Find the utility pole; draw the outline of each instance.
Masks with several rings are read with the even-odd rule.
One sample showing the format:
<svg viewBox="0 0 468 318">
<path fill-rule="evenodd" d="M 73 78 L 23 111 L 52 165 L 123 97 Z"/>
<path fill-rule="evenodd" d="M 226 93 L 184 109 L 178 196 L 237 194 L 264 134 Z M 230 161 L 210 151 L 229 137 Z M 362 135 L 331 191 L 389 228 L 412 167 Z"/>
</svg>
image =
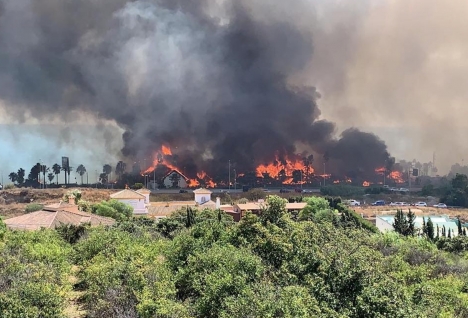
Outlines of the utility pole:
<svg viewBox="0 0 468 318">
<path fill-rule="evenodd" d="M 97 170 L 95 170 L 96 178 L 96 190 L 98 187 L 98 174 Z"/>
<path fill-rule="evenodd" d="M 228 171 L 229 169 L 228 174 L 229 174 L 228 189 L 230 190 L 231 183 L 230 179 L 231 181 L 231 173 L 230 166 L 231 164 L 229 159 L 228 164 Z"/>
<path fill-rule="evenodd" d="M 155 170 L 156 170 L 154 166 L 153 175 L 153 189 L 156 190 L 155 175 Z"/>
<path fill-rule="evenodd" d="M 237 174 L 236 173 L 236 169 L 234 169 L 234 187 L 235 189 L 233 190 L 236 190 L 237 183 L 236 185 L 237 181 L 236 183 L 236 178 Z"/>
<path fill-rule="evenodd" d="M 323 165 L 324 167 L 324 177 L 323 186 L 325 186 L 326 182 L 326 164 L 324 161 Z"/>
</svg>

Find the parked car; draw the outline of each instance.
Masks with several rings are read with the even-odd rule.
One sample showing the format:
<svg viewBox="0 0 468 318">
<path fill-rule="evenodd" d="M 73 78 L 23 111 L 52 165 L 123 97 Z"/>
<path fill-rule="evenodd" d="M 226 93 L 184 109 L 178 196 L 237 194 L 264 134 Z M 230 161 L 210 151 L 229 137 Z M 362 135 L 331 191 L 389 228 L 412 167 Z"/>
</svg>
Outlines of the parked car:
<svg viewBox="0 0 468 318">
<path fill-rule="evenodd" d="M 349 206 L 360 206 L 360 202 L 356 200 L 348 200 L 348 202 L 347 202 Z"/>
<path fill-rule="evenodd" d="M 419 207 L 427 207 L 427 203 L 425 202 L 418 202 L 414 204 L 414 206 Z"/>
<path fill-rule="evenodd" d="M 397 190 L 400 192 L 409 192 L 409 189 L 405 188 L 401 188 Z"/>
<path fill-rule="evenodd" d="M 385 201 L 383 200 L 377 200 L 379 201 L 374 201 L 376 202 L 372 203 L 372 206 L 383 206 L 385 205 Z"/>
<path fill-rule="evenodd" d="M 439 208 L 447 208 L 447 205 L 443 203 L 439 203 L 439 204 L 434 205 L 434 207 Z"/>
<path fill-rule="evenodd" d="M 268 193 L 271 191 L 267 189 L 263 189 L 263 192 Z"/>
<path fill-rule="evenodd" d="M 298 188 L 297 187 L 294 191 L 297 193 L 302 193 L 302 189 Z"/>
<path fill-rule="evenodd" d="M 187 190 L 181 189 L 180 188 L 179 193 L 187 193 Z"/>
<path fill-rule="evenodd" d="M 280 193 L 289 193 L 290 191 L 291 190 L 285 189 L 280 189 Z"/>
<path fill-rule="evenodd" d="M 302 193 L 312 193 L 312 190 L 308 189 L 304 189 L 303 188 Z"/>
<path fill-rule="evenodd" d="M 398 203 L 400 202 L 392 202 L 388 205 L 393 206 L 398 206 Z"/>
</svg>

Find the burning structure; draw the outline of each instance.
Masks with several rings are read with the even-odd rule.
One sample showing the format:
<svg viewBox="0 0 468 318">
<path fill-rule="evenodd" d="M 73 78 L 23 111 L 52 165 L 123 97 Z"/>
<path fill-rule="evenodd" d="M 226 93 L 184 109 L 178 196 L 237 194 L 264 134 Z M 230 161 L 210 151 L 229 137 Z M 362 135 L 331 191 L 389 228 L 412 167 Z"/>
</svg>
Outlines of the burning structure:
<svg viewBox="0 0 468 318">
<path fill-rule="evenodd" d="M 154 163 L 143 168 L 144 172 L 165 175 L 173 169 L 186 177 L 189 187 L 225 185 L 230 175 L 240 183 L 289 184 L 309 183 L 319 179 L 341 182 L 359 182 L 376 179 L 375 169 L 390 160 L 385 143 L 376 136 L 353 128 L 336 137 L 334 124 L 321 118 L 317 102 L 320 96 L 314 87 L 297 86 L 291 79 L 307 65 L 313 53 L 312 32 L 298 23 L 311 11 L 298 2 L 293 10 L 281 2 L 240 0 L 233 1 L 145 0 L 128 1 L 116 0 L 110 4 L 87 0 L 78 3 L 53 0 L 42 0 L 40 6 L 28 0 L 0 1 L 0 57 L 0 93 L 10 113 L 22 116 L 26 113 L 36 118 L 48 118 L 51 114 L 69 119 L 70 114 L 83 113 L 114 122 L 124 130 L 122 156 L 132 161 L 152 157 Z M 283 14 L 282 10 L 291 10 L 290 14 Z"/>
</svg>

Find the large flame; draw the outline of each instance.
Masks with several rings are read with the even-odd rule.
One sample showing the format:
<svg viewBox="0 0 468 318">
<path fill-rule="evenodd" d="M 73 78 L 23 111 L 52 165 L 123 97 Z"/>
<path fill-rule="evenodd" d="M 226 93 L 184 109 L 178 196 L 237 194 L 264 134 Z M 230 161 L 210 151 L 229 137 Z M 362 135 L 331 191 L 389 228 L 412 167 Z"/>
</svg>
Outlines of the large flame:
<svg viewBox="0 0 468 318">
<path fill-rule="evenodd" d="M 372 184 L 368 181 L 364 181 L 363 183 L 363 187 L 368 187 Z"/>
<path fill-rule="evenodd" d="M 314 170 L 311 166 L 307 167 L 304 164 L 300 156 L 292 156 L 293 158 L 286 156 L 282 161 L 277 154 L 274 161 L 270 163 L 266 164 L 262 164 L 258 165 L 256 169 L 256 173 L 257 177 L 263 178 L 268 177 L 278 180 L 282 180 L 283 184 L 302 184 L 306 183 L 305 178 L 307 174 L 311 176 L 314 172 Z M 297 180 L 294 183 L 294 177 L 293 175 L 295 171 L 301 171 L 301 180 Z"/>
<path fill-rule="evenodd" d="M 159 166 L 164 166 L 169 170 L 173 170 L 180 174 L 184 178 L 186 182 L 188 187 L 198 187 L 202 185 L 213 188 L 216 187 L 216 183 L 203 171 L 197 173 L 197 178 L 189 178 L 184 175 L 177 166 L 172 163 L 168 159 L 173 155 L 172 151 L 170 147 L 166 145 L 162 145 L 160 151 L 158 151 L 154 154 L 153 165 L 142 173 L 145 174 L 152 172 Z"/>
<path fill-rule="evenodd" d="M 405 183 L 402 172 L 395 170 L 388 173 L 384 166 L 379 168 L 375 169 L 376 174 L 382 175 L 386 174 L 386 178 L 387 178 L 394 181 L 394 182 L 399 184 L 404 183 Z"/>
</svg>

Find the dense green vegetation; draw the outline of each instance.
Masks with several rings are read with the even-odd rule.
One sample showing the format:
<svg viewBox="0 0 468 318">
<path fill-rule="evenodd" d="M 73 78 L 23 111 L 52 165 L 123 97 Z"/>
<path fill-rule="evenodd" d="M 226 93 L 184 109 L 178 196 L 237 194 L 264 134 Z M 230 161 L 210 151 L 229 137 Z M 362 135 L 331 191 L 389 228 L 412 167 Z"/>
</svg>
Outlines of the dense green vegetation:
<svg viewBox="0 0 468 318">
<path fill-rule="evenodd" d="M 419 237 L 374 233 L 375 228 L 345 208 L 337 201 L 306 197 L 307 207 L 300 215 L 289 215 L 285 210 L 285 199 L 270 195 L 268 208 L 259 216 L 248 214 L 238 223 L 219 211 L 185 209 L 157 223 L 152 220 L 123 218 L 116 226 L 105 228 L 64 227 L 56 231 L 20 232 L 7 231 L 0 221 L 0 317 L 61 317 L 69 302 L 68 295 L 72 289 L 82 293 L 80 300 L 89 317 L 468 317 L 468 242 L 466 237 L 441 238 L 435 242 Z M 77 283 L 72 286 L 70 278 L 76 275 Z"/>
</svg>

